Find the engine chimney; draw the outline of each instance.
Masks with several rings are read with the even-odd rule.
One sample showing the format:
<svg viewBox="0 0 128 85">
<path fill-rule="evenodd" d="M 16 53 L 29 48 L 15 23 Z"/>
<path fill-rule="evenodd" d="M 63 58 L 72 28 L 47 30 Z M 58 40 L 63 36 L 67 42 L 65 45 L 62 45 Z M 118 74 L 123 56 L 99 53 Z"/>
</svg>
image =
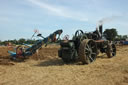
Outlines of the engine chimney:
<svg viewBox="0 0 128 85">
<path fill-rule="evenodd" d="M 99 25 L 99 31 L 102 37 L 103 31 L 103 25 Z"/>
</svg>

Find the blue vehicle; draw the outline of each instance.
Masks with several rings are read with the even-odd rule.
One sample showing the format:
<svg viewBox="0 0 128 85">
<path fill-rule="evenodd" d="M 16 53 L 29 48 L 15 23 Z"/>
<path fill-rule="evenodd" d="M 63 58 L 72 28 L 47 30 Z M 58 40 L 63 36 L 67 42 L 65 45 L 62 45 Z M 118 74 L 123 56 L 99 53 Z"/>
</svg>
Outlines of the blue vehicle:
<svg viewBox="0 0 128 85">
<path fill-rule="evenodd" d="M 128 45 L 128 41 L 124 41 L 123 44 L 124 45 Z"/>
<path fill-rule="evenodd" d="M 39 34 L 36 36 L 43 38 L 41 39 L 36 41 L 35 44 L 34 44 L 30 46 L 29 45 L 27 46 L 26 44 L 24 45 L 28 47 L 26 48 L 22 47 L 24 46 L 18 46 L 16 49 L 15 47 L 15 52 L 9 51 L 7 52 L 10 54 L 11 58 L 11 60 L 18 61 L 22 61 L 35 53 L 36 53 L 36 50 L 41 48 L 42 45 L 46 45 L 47 47 L 47 44 L 54 42 L 58 42 L 59 38 L 60 40 L 60 35 L 62 34 L 63 30 L 58 30 L 56 31 L 48 36 L 49 37 L 44 38 L 41 34 Z"/>
</svg>

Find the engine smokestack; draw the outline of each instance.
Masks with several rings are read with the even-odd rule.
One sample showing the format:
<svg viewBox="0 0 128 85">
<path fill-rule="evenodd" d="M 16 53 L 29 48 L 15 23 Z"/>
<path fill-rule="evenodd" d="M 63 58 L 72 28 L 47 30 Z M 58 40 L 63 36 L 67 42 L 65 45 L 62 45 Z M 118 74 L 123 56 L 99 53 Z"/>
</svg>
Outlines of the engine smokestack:
<svg viewBox="0 0 128 85">
<path fill-rule="evenodd" d="M 101 25 L 103 24 L 99 25 L 99 31 L 102 37 L 103 31 L 103 25 Z"/>
</svg>

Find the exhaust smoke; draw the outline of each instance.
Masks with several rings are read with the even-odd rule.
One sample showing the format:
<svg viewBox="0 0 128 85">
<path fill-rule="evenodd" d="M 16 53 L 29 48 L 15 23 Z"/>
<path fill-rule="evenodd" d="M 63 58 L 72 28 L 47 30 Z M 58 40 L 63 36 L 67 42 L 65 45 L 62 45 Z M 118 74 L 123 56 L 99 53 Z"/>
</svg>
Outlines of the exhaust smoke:
<svg viewBox="0 0 128 85">
<path fill-rule="evenodd" d="M 98 26 L 103 24 L 108 23 L 115 20 L 120 18 L 122 16 L 109 16 L 111 17 L 107 17 L 100 19 L 102 20 L 99 20 L 97 24 Z"/>
</svg>

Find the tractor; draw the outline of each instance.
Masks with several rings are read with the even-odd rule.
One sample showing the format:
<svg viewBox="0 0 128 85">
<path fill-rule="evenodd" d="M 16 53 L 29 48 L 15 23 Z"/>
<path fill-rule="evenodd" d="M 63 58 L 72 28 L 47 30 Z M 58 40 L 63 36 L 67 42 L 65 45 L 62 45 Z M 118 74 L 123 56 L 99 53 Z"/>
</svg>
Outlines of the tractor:
<svg viewBox="0 0 128 85">
<path fill-rule="evenodd" d="M 73 36 L 72 40 L 62 40 L 60 43 L 60 49 L 58 51 L 58 56 L 66 63 L 74 62 L 79 61 L 80 61 L 84 64 L 89 64 L 96 60 L 97 57 L 99 53 L 106 53 L 108 57 L 108 58 L 112 58 L 112 57 L 116 56 L 116 48 L 115 44 L 111 41 L 107 40 L 104 36 L 102 30 L 103 32 L 103 25 L 99 25 L 99 26 L 95 31 L 86 33 L 86 32 L 81 31 L 83 30 L 78 30 L 76 31 L 74 36 Z"/>
</svg>

